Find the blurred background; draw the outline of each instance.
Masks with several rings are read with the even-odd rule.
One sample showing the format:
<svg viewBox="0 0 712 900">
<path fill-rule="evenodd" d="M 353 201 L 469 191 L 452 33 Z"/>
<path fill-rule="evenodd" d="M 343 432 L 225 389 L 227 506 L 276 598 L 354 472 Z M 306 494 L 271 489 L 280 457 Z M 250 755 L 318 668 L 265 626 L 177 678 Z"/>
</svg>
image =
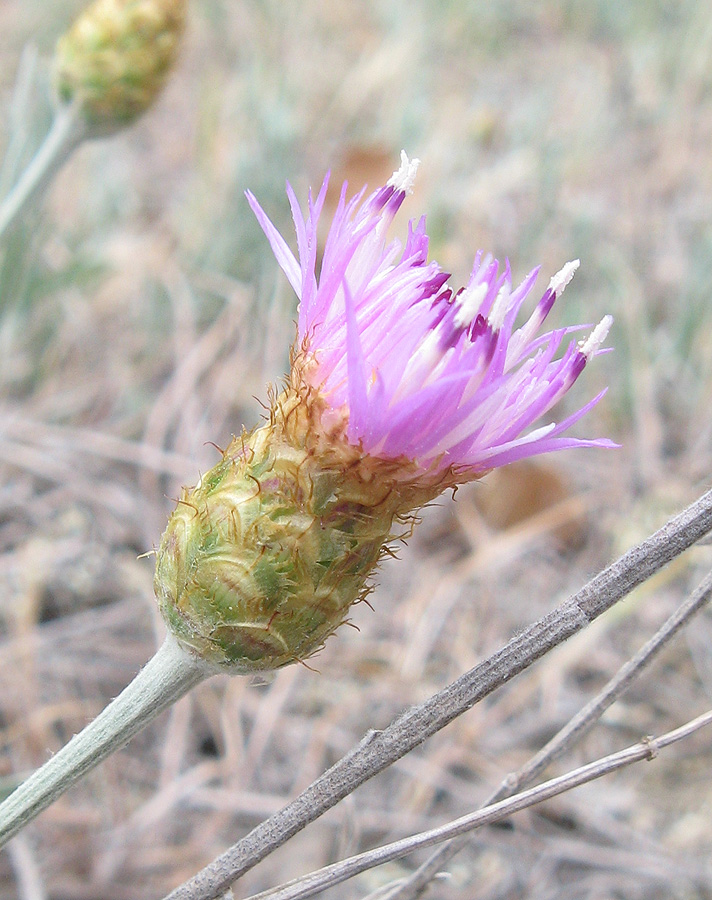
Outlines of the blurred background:
<svg viewBox="0 0 712 900">
<path fill-rule="evenodd" d="M 159 898 L 293 796 L 362 737 L 470 668 L 707 488 L 712 456 L 712 12 L 704 0 L 546 0 L 536 5 L 518 0 L 329 0 L 192 0 L 181 57 L 158 103 L 130 130 L 80 146 L 43 200 L 10 235 L 0 253 L 0 790 L 8 791 L 116 695 L 153 651 L 163 632 L 152 603 L 152 558 L 177 492 L 211 465 L 232 434 L 261 422 L 267 382 L 278 382 L 287 366 L 297 304 L 243 198 L 249 187 L 285 235 L 291 229 L 283 182 L 289 179 L 300 198 L 331 169 L 333 185 L 379 186 L 397 166 L 401 148 L 423 161 L 402 221 L 427 213 L 432 255 L 462 284 L 478 247 L 510 260 L 516 280 L 541 263 L 540 291 L 564 262 L 580 256 L 583 265 L 551 318 L 558 326 L 615 317 L 610 354 L 597 358 L 567 400 L 571 411 L 607 384 L 606 399 L 577 427 L 579 436 L 611 436 L 623 449 L 580 451 L 507 467 L 427 509 L 411 542 L 380 573 L 371 611 L 362 603 L 352 616 L 361 633 L 343 628 L 314 662 L 319 674 L 297 665 L 263 681 L 217 678 L 200 687 L 45 813 L 0 858 L 0 899 L 133 900 Z M 243 896 L 360 850 L 471 811 L 573 715 L 653 632 L 701 578 L 712 554 L 697 546 L 601 620 L 355 794 L 243 879 L 235 896 Z M 712 749 L 705 733 L 654 761 L 576 791 L 482 833 L 454 861 L 431 895 L 450 900 L 477 898 L 712 898 Z M 6 194 L 50 124 L 49 67 L 55 42 L 85 5 L 77 0 L 4 0 L 0 6 L 0 194 Z M 583 743 L 550 770 L 556 774 L 703 713 L 712 699 L 712 617 L 708 611 L 672 645 Z M 361 898 L 416 868 L 418 856 L 370 872 L 332 891 L 334 898 Z"/>
</svg>

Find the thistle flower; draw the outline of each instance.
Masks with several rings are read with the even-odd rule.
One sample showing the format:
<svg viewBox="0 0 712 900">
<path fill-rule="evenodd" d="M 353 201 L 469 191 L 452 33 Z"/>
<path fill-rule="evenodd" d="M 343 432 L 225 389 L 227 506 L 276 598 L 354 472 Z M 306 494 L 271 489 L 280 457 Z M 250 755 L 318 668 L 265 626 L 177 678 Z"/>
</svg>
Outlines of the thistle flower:
<svg viewBox="0 0 712 900">
<path fill-rule="evenodd" d="M 58 94 L 62 102 L 78 104 L 89 127 L 96 133 L 111 132 L 131 122 L 149 107 L 161 89 L 175 59 L 185 22 L 187 0 L 96 0 L 77 19 L 72 26 L 58 41 L 55 58 L 55 81 Z"/>
<path fill-rule="evenodd" d="M 515 330 L 515 321 L 534 284 L 538 269 L 513 288 L 509 268 L 478 252 L 468 285 L 456 291 L 436 262 L 429 262 L 425 218 L 410 224 L 405 246 L 386 240 L 386 231 L 412 185 L 418 162 L 403 155 L 401 167 L 383 187 L 364 200 L 364 190 L 347 203 L 344 185 L 317 275 L 317 226 L 326 195 L 327 178 L 304 218 L 291 187 L 287 189 L 296 229 L 298 260 L 250 193 L 248 199 L 288 280 L 299 298 L 298 332 L 287 386 L 272 399 L 268 424 L 233 441 L 218 464 L 182 496 L 158 550 L 155 586 L 160 609 L 177 639 L 209 662 L 243 671 L 274 668 L 310 657 L 347 617 L 351 605 L 367 595 L 369 577 L 399 530 L 412 524 L 414 512 L 445 489 L 480 477 L 491 468 L 533 455 L 571 447 L 615 447 L 607 439 L 581 440 L 563 434 L 603 396 L 602 392 L 564 420 L 531 428 L 564 396 L 599 349 L 613 320 L 606 316 L 584 341 L 569 340 L 558 358 L 557 353 L 573 329 L 561 328 L 540 335 L 541 325 L 573 275 L 579 261 L 567 264 L 552 280 L 527 320 Z"/>
<path fill-rule="evenodd" d="M 509 269 L 478 253 L 468 285 L 454 292 L 439 265 L 429 261 L 424 219 L 410 226 L 405 246 L 386 242 L 386 230 L 410 190 L 417 164 L 403 155 L 402 165 L 386 185 L 364 200 L 364 190 L 347 204 L 343 190 L 317 275 L 317 224 L 326 196 L 327 180 L 303 217 L 291 187 L 288 192 L 296 227 L 298 260 L 250 193 L 248 199 L 301 303 L 290 375 L 282 392 L 273 394 L 267 424 L 232 441 L 217 464 L 191 489 L 185 489 L 158 548 L 154 592 L 170 632 L 162 647 L 128 687 L 91 723 L 0 804 L 0 846 L 65 790 L 193 686 L 222 668 L 237 672 L 271 669 L 309 658 L 347 618 L 351 605 L 367 597 L 370 576 L 400 530 L 413 524 L 416 510 L 445 489 L 480 477 L 489 469 L 527 456 L 575 446 L 614 447 L 608 439 L 580 440 L 563 435 L 603 394 L 557 424 L 535 425 L 571 387 L 604 341 L 612 320 L 606 316 L 585 341 L 565 341 L 574 328 L 538 333 L 579 263 L 568 263 L 553 279 L 525 323 L 515 329 L 515 319 L 533 288 L 536 270 L 514 289 Z"/>
</svg>

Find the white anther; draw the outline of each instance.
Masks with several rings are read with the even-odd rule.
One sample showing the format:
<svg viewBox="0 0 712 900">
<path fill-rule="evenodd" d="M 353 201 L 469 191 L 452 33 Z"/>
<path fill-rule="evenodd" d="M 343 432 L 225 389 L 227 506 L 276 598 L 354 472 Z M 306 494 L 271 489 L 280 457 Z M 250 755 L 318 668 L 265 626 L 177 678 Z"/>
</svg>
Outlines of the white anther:
<svg viewBox="0 0 712 900">
<path fill-rule="evenodd" d="M 485 282 L 481 282 L 473 287 L 467 287 L 456 297 L 455 302 L 458 308 L 457 312 L 454 318 L 454 326 L 460 328 L 465 327 L 469 325 L 478 313 L 481 305 L 489 289 L 489 285 Z"/>
<path fill-rule="evenodd" d="M 613 323 L 613 317 L 607 314 L 594 329 L 588 338 L 578 343 L 579 349 L 582 355 L 589 361 L 604 342 Z"/>
<path fill-rule="evenodd" d="M 386 184 L 394 187 L 395 191 L 407 194 L 412 193 L 414 183 L 420 160 L 416 158 L 410 160 L 403 149 L 401 152 L 401 164 L 399 169 L 392 175 Z"/>
<path fill-rule="evenodd" d="M 509 285 L 504 283 L 498 292 L 488 316 L 488 320 L 493 331 L 498 332 L 502 326 L 509 307 L 511 292 Z"/>
<path fill-rule="evenodd" d="M 566 287 L 573 277 L 580 264 L 580 260 L 576 259 L 565 264 L 560 271 L 551 278 L 548 289 L 556 294 L 557 297 L 561 295 Z"/>
</svg>

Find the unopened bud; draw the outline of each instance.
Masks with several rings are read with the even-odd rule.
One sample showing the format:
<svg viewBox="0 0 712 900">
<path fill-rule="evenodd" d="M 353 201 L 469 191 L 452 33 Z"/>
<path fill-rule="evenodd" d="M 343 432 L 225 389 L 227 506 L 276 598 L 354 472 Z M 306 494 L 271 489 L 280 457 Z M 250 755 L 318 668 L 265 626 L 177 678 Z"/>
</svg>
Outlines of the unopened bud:
<svg viewBox="0 0 712 900">
<path fill-rule="evenodd" d="M 185 23 L 187 0 L 95 0 L 58 41 L 55 58 L 55 83 L 60 101 L 78 105 L 88 126 L 98 133 L 110 132 L 130 123 L 150 106 L 161 89 L 176 57 L 180 39 Z"/>
</svg>

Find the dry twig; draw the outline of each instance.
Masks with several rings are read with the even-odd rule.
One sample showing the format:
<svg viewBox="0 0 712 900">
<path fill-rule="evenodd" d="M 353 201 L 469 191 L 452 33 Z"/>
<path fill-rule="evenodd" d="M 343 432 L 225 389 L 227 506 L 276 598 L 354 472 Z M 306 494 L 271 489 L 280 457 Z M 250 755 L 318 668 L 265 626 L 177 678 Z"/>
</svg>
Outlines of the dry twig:
<svg viewBox="0 0 712 900">
<path fill-rule="evenodd" d="M 351 857 L 285 884 L 279 888 L 253 895 L 248 900 L 303 900 L 371 868 L 400 858 L 412 852 L 499 821 L 516 812 L 553 797 L 639 761 L 654 759 L 662 749 L 693 734 L 702 728 L 712 724 L 712 710 L 679 727 L 656 738 L 648 737 L 633 745 L 503 800 L 497 802 L 441 826 Z"/>
<path fill-rule="evenodd" d="M 626 690 L 632 682 L 649 664 L 687 622 L 707 604 L 712 594 L 712 573 L 710 573 L 690 596 L 668 619 L 653 637 L 628 661 L 593 699 L 585 706 L 537 753 L 518 771 L 507 776 L 498 788 L 485 802 L 486 807 L 512 795 L 533 782 L 550 764 L 583 737 L 600 719 L 603 714 Z M 415 900 L 432 880 L 442 871 L 442 867 L 467 844 L 469 835 L 465 834 L 438 849 L 415 871 L 383 896 L 383 900 Z"/>
</svg>

